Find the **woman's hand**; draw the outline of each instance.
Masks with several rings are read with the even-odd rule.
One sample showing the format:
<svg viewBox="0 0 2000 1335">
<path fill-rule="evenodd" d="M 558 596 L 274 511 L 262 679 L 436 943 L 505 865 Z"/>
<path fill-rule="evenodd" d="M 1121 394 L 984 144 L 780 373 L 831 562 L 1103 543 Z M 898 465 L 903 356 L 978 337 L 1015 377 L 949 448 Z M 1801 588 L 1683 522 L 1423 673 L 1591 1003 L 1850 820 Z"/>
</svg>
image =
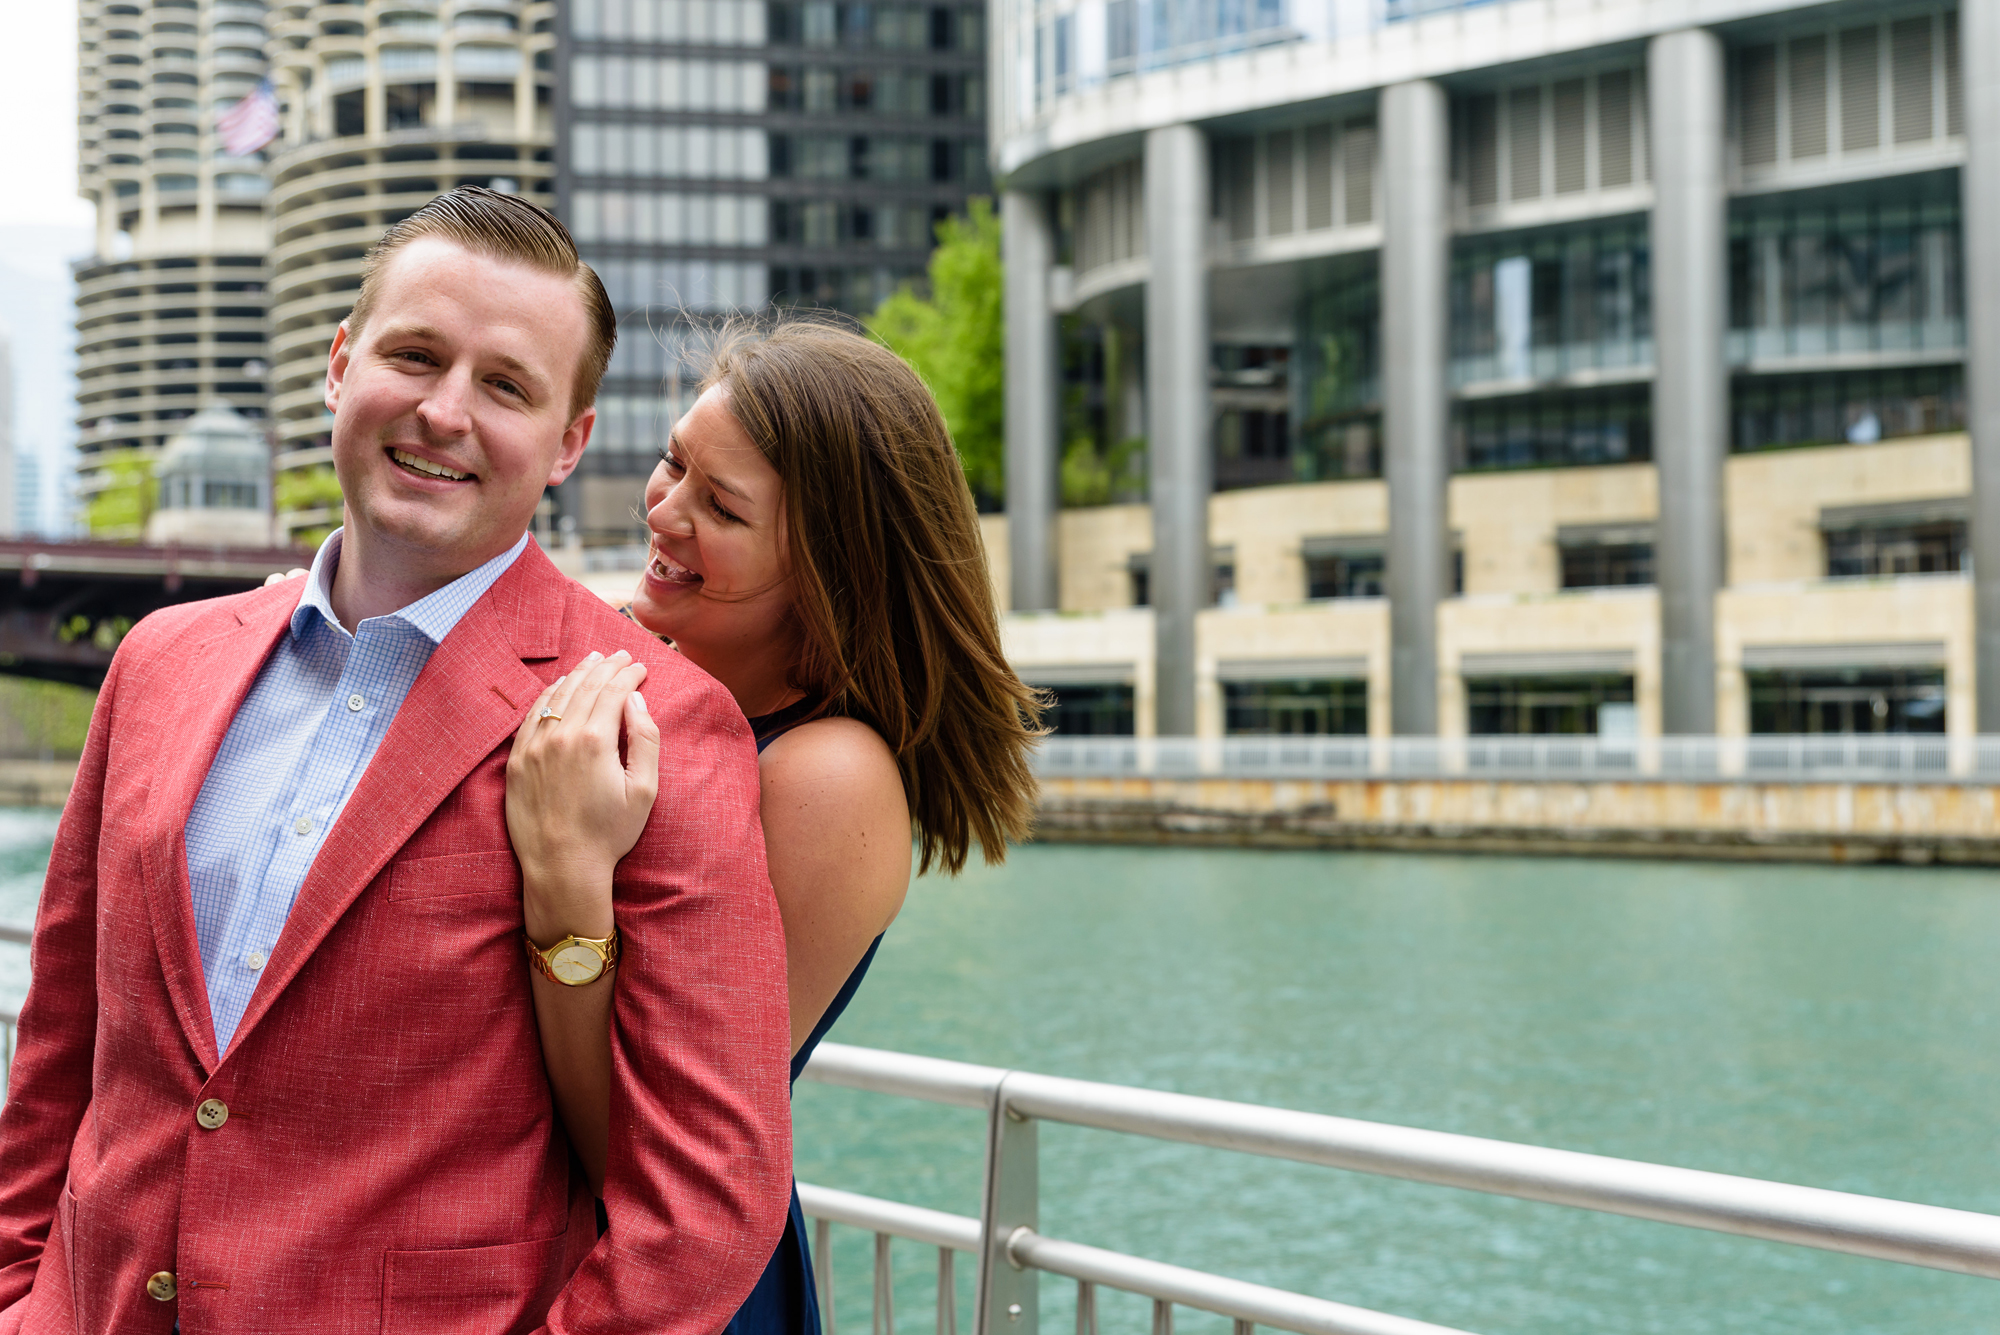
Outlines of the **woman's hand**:
<svg viewBox="0 0 2000 1335">
<path fill-rule="evenodd" d="M 282 573 L 271 573 L 264 582 L 264 588 L 295 578 L 307 575 L 309 571 L 303 568 L 295 568 Z"/>
<path fill-rule="evenodd" d="M 611 933 L 611 873 L 641 835 L 658 790 L 659 733 L 638 691 L 647 669 L 621 650 L 607 659 L 595 652 L 540 694 L 517 732 L 507 771 L 506 812 L 510 836 L 524 875 L 524 910 L 529 937 L 545 945 L 571 934 L 599 939 Z M 542 717 L 545 709 L 560 717 Z"/>
</svg>

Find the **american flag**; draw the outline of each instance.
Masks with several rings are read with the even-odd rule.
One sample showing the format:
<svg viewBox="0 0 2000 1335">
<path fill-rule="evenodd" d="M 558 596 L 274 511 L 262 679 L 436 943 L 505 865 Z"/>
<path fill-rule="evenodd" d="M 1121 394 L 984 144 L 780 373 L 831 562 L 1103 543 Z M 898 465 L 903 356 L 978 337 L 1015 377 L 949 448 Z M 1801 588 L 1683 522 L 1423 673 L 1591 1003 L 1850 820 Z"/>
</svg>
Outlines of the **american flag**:
<svg viewBox="0 0 2000 1335">
<path fill-rule="evenodd" d="M 278 108 L 272 82 L 265 78 L 252 93 L 242 98 L 216 120 L 215 129 L 220 147 L 227 155 L 241 157 L 255 152 L 276 138 L 280 127 Z"/>
</svg>

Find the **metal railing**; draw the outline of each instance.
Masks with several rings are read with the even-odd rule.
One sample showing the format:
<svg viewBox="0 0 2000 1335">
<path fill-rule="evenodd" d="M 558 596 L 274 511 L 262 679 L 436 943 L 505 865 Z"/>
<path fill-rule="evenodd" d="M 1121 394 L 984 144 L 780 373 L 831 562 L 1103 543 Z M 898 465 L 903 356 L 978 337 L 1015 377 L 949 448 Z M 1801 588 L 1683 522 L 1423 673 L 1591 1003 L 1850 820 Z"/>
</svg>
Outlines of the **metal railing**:
<svg viewBox="0 0 2000 1335">
<path fill-rule="evenodd" d="M 4 1096 L 9 1084 L 18 1014 L 11 1010 L 0 1009 L 0 1096 Z M 0 925 L 0 944 L 28 946 L 32 943 L 32 933 L 30 929 Z"/>
<path fill-rule="evenodd" d="M 939 1248 L 938 1335 L 955 1335 L 956 1303 L 951 1254 L 965 1251 L 978 1257 L 975 1335 L 1037 1335 L 1040 1272 L 1077 1282 L 1077 1335 L 1097 1335 L 1096 1286 L 1152 1298 L 1154 1335 L 1171 1335 L 1174 1306 L 1183 1305 L 1232 1318 L 1238 1335 L 1262 1325 L 1306 1335 L 1465 1335 L 1444 1327 L 1053 1238 L 1038 1233 L 1037 1123 L 1051 1121 L 1639 1218 L 1989 1278 L 2000 1278 L 2000 1216 L 1454 1134 L 1002 1069 L 831 1043 L 819 1047 L 803 1076 L 821 1083 L 987 1112 L 983 1209 L 976 1219 L 801 1183 L 804 1212 L 815 1220 L 815 1263 L 826 1335 L 835 1335 L 829 1225 L 836 1222 L 875 1233 L 874 1335 L 893 1335 L 889 1256 L 890 1238 L 906 1239 Z"/>
<path fill-rule="evenodd" d="M 1306 780 L 1460 778 L 1578 781 L 1604 780 L 1950 782 L 2000 782 L 2000 736 L 1950 737 L 1939 734 L 1816 734 L 1731 737 L 1693 736 L 1626 738 L 1586 736 L 1491 736 L 1455 737 L 1268 736 L 1223 738 L 1051 736 L 1040 741 L 1033 756 L 1036 770 L 1043 778 L 1225 778 Z"/>
</svg>

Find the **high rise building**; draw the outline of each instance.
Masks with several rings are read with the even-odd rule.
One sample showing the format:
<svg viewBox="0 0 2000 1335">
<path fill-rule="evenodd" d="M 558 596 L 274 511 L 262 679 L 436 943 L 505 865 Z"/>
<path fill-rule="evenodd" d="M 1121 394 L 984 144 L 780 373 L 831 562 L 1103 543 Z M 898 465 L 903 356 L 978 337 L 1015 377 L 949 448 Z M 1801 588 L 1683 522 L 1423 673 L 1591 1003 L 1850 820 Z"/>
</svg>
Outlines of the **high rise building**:
<svg viewBox="0 0 2000 1335">
<path fill-rule="evenodd" d="M 17 470 L 16 463 L 19 435 L 16 413 L 16 393 L 15 374 L 10 343 L 5 333 L 0 333 L 0 537 L 6 537 L 20 531 L 16 500 Z"/>
<path fill-rule="evenodd" d="M 155 458 L 169 436 L 208 399 L 222 399 L 253 421 L 266 414 L 265 286 L 269 231 L 265 220 L 263 154 L 232 158 L 215 142 L 214 118 L 254 89 L 264 73 L 265 8 L 261 0 L 81 0 L 79 7 L 79 190 L 98 210 L 95 257 L 77 266 L 79 493 L 85 503 L 106 480 L 108 460 Z"/>
<path fill-rule="evenodd" d="M 1628 0 L 1573 11 L 1520 0 L 1266 0 L 1214 7 L 1186 0 L 1001 0 L 995 31 L 994 165 L 1006 180 L 1009 591 L 1015 616 L 1009 640 L 1024 675 L 1058 690 L 1061 728 L 1174 733 L 1844 732 L 2000 730 L 2000 82 L 2000 4 L 1715 3 L 1692 9 Z M 1144 441 L 1147 504 L 1064 504 L 1057 453 L 1082 435 L 1104 456 Z"/>
<path fill-rule="evenodd" d="M 899 284 L 920 276 L 932 248 L 934 225 L 986 189 L 984 7 L 979 2 L 835 3 L 828 0 L 578 0 L 560 7 L 556 120 L 559 206 L 620 311 L 621 339 L 599 400 L 600 423 L 578 476 L 558 492 L 564 513 L 593 546 L 639 537 L 636 491 L 693 385 L 684 346 L 690 330 L 729 310 L 792 302 L 866 315 Z"/>
<path fill-rule="evenodd" d="M 468 183 L 521 194 L 552 206 L 551 121 L 555 3 L 551 0 L 330 0 L 282 0 L 272 5 L 269 50 L 284 128 L 271 165 L 273 413 L 278 441 L 277 504 L 281 529 L 307 539 L 339 522 L 339 494 L 333 478 L 323 384 L 328 346 L 357 293 L 364 253 L 388 225 L 407 216 L 440 192 Z"/>
</svg>

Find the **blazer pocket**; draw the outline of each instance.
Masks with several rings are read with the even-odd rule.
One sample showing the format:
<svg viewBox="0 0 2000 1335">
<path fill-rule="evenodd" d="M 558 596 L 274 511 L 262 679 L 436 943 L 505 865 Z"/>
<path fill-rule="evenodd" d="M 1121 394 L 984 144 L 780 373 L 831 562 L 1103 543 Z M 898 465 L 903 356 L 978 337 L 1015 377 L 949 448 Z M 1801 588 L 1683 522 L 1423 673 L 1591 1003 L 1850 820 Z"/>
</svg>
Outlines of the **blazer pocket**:
<svg viewBox="0 0 2000 1335">
<path fill-rule="evenodd" d="M 384 1335 L 499 1335 L 530 1331 L 541 1325 L 566 1277 L 561 1272 L 565 1234 L 546 1239 L 484 1247 L 386 1252 L 384 1268 Z"/>
<path fill-rule="evenodd" d="M 517 861 L 509 849 L 484 852 L 439 855 L 407 859 L 393 864 L 389 870 L 387 898 L 392 902 L 466 895 L 485 894 L 519 898 L 522 892 L 522 878 Z"/>
<path fill-rule="evenodd" d="M 91 1328 L 83 1319 L 83 1308 L 77 1300 L 77 1255 L 76 1214 L 78 1203 L 71 1184 L 66 1177 L 59 1201 L 57 1225 L 62 1233 L 62 1259 L 66 1272 L 69 1290 L 68 1298 L 73 1322 L 79 1330 Z"/>
</svg>

